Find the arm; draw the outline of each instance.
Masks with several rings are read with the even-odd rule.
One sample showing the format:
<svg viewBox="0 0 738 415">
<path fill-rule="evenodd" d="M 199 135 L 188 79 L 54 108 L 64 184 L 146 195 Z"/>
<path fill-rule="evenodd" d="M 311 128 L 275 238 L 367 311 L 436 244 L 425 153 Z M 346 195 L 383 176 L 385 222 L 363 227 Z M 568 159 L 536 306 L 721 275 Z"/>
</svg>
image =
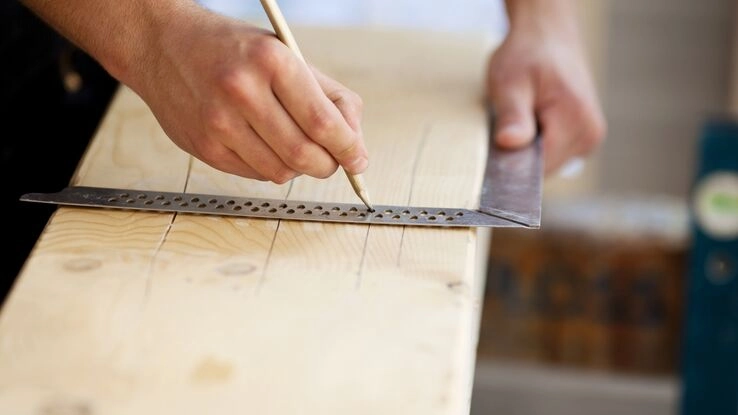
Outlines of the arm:
<svg viewBox="0 0 738 415">
<path fill-rule="evenodd" d="M 340 163 L 350 174 L 360 173 L 368 166 L 368 158 L 361 134 L 361 101 L 357 95 L 335 81 L 304 64 L 272 34 L 237 20 L 212 13 L 190 0 L 64 0 L 22 0 L 25 4 L 58 31 L 96 59 L 115 77 L 138 93 L 149 106 L 166 133 L 179 147 L 217 169 L 242 176 L 283 183 L 300 174 L 322 177 L 329 177 Z"/>
<path fill-rule="evenodd" d="M 537 121 L 541 129 L 547 173 L 555 172 L 572 157 L 589 154 L 600 144 L 605 134 L 605 123 L 592 79 L 584 58 L 575 16 L 575 6 L 573 0 L 505 0 L 511 28 L 505 40 L 491 57 L 489 65 L 488 91 L 498 117 L 494 140 L 500 147 L 515 148 L 528 144 L 535 135 Z"/>
</svg>

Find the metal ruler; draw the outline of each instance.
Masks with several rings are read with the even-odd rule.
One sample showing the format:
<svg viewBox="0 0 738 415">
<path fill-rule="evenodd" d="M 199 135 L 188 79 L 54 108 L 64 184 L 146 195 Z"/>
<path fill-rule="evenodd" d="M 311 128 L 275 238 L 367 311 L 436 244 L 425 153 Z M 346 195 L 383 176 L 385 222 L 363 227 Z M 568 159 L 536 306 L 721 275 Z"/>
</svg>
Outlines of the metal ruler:
<svg viewBox="0 0 738 415">
<path fill-rule="evenodd" d="M 426 207 L 375 205 L 375 211 L 370 211 L 362 204 L 357 204 L 253 198 L 222 195 L 164 192 L 147 190 L 86 187 L 75 186 L 66 188 L 56 193 L 30 193 L 22 196 L 21 201 L 47 203 L 71 206 L 152 211 L 289 220 L 363 224 L 417 226 L 468 227 L 516 227 L 539 228 L 540 224 L 543 174 L 541 143 L 538 139 L 525 148 L 513 151 L 503 151 L 490 144 L 479 208 L 475 210 L 456 207 Z"/>
</svg>

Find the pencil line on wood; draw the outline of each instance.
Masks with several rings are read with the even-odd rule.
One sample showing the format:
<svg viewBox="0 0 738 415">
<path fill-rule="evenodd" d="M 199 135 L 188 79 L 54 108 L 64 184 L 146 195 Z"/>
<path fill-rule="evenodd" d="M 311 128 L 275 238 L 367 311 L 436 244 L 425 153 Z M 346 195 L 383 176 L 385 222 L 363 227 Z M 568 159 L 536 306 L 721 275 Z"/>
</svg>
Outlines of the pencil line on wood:
<svg viewBox="0 0 738 415">
<path fill-rule="evenodd" d="M 269 250 L 266 257 L 262 272 L 255 290 L 255 295 L 259 295 L 262 287 L 266 280 L 266 277 L 270 261 L 275 245 L 275 244 L 282 221 L 278 219 L 277 225 L 275 230 L 271 241 Z"/>
<path fill-rule="evenodd" d="M 366 232 L 362 252 L 362 256 L 360 261 L 358 270 L 357 271 L 356 290 L 360 290 L 363 274 L 364 266 L 366 259 L 368 243 L 369 233 L 371 228 L 371 224 L 368 224 Z"/>
<path fill-rule="evenodd" d="M 179 213 L 175 212 L 171 214 L 171 218 L 155 248 L 152 256 L 149 262 L 146 272 L 144 294 L 144 300 L 142 304 L 142 308 L 147 302 L 150 297 L 152 288 L 154 270 L 159 254 L 169 235 L 175 221 Z"/>
<path fill-rule="evenodd" d="M 151 289 L 153 281 L 154 268 L 159 254 L 164 245 L 178 215 L 175 211 L 171 216 L 170 220 L 155 248 L 148 266 L 145 280 L 144 299 L 143 305 L 145 305 L 151 293 Z M 188 163 L 183 190 L 184 194 L 187 190 L 191 174 L 193 163 L 193 158 L 191 155 L 188 159 Z"/>
<path fill-rule="evenodd" d="M 416 179 L 417 171 L 421 154 L 425 149 L 431 129 L 430 122 L 424 126 L 421 138 L 417 148 L 411 169 L 410 180 L 410 187 L 407 202 L 407 207 L 411 206 Z M 407 227 L 403 225 L 402 229 L 400 242 L 397 257 L 396 264 L 399 268 L 401 261 L 401 257 L 405 233 Z"/>
</svg>

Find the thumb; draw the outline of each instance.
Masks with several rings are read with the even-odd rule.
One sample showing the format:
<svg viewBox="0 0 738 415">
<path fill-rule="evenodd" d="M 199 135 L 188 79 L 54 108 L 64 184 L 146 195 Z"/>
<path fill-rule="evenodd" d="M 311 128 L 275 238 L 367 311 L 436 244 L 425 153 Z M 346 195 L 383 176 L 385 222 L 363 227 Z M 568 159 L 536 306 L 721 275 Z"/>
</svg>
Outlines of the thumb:
<svg viewBox="0 0 738 415">
<path fill-rule="evenodd" d="M 495 143 L 504 148 L 520 148 L 532 142 L 536 133 L 534 109 L 534 95 L 532 85 L 528 82 L 518 82 L 511 84 L 497 85 L 492 94 L 492 103 L 495 114 Z"/>
</svg>

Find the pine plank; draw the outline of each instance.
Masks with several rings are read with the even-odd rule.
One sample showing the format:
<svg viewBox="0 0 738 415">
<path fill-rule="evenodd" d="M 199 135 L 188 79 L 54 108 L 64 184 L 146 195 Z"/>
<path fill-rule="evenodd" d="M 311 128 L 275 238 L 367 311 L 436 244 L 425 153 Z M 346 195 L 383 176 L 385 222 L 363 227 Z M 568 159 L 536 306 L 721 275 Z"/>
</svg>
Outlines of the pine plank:
<svg viewBox="0 0 738 415">
<path fill-rule="evenodd" d="M 61 208 L 53 215 L 0 314 L 0 413 L 147 414 L 257 413 L 270 414 L 468 414 L 483 280 L 482 268 L 488 234 L 472 229 L 431 229 L 306 223 L 168 214 Z M 364 129 L 372 165 L 365 175 L 375 203 L 476 206 L 484 165 L 487 131 L 482 101 L 482 71 L 490 45 L 481 38 L 424 33 L 349 29 L 299 29 L 295 31 L 306 58 L 362 95 L 366 104 Z M 323 181 L 302 177 L 282 187 L 223 174 L 186 155 L 168 140 L 143 102 L 130 90 L 121 88 L 73 179 L 74 184 L 341 202 L 357 202 L 343 172 Z"/>
</svg>

